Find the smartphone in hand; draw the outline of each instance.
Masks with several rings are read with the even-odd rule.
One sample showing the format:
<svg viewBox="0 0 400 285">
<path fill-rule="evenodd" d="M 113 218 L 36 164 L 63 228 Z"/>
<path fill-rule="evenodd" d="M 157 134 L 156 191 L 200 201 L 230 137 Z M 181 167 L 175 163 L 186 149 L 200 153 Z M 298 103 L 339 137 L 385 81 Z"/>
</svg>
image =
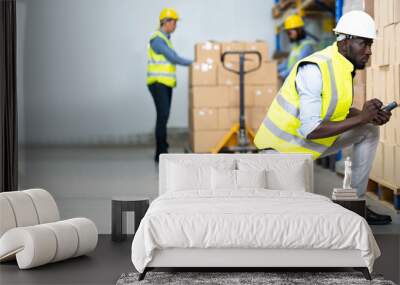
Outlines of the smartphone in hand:
<svg viewBox="0 0 400 285">
<path fill-rule="evenodd" d="M 397 103 L 397 102 L 394 101 L 390 103 L 382 108 L 381 110 L 388 112 L 389 112 L 399 106 Z"/>
</svg>

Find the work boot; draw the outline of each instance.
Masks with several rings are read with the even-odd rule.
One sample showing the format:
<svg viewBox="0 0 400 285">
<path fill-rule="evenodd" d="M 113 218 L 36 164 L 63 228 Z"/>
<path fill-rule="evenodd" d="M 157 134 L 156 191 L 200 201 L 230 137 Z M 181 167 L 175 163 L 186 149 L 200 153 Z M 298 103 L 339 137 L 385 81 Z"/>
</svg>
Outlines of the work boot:
<svg viewBox="0 0 400 285">
<path fill-rule="evenodd" d="M 366 210 L 366 219 L 369 225 L 383 225 L 390 224 L 392 221 L 391 216 L 387 215 L 382 215 L 374 212 L 367 207 Z"/>
<path fill-rule="evenodd" d="M 166 150 L 162 151 L 156 151 L 155 156 L 154 154 L 154 159 L 155 163 L 159 163 L 159 156 L 164 153 L 168 153 L 168 151 Z"/>
</svg>

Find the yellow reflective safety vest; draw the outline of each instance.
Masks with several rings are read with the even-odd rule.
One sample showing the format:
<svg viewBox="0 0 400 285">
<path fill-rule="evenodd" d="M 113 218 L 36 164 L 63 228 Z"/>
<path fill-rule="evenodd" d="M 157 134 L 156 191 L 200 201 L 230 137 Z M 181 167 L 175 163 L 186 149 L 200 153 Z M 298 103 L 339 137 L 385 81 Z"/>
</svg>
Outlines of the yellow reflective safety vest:
<svg viewBox="0 0 400 285">
<path fill-rule="evenodd" d="M 169 61 L 167 59 L 164 55 L 156 53 L 152 48 L 149 42 L 147 61 L 147 85 L 149 85 L 157 82 L 173 88 L 176 86 L 176 66 Z M 156 37 L 159 37 L 164 40 L 169 47 L 173 50 L 173 46 L 171 42 L 161 31 L 158 30 L 151 36 L 150 41 Z"/>
<path fill-rule="evenodd" d="M 336 42 L 334 44 L 321 51 L 315 53 L 303 59 L 296 64 L 285 81 L 282 87 L 274 99 L 263 122 L 259 128 L 254 139 L 254 143 L 258 149 L 272 148 L 281 153 L 309 153 L 316 159 L 328 148 L 334 143 L 338 136 L 334 136 L 320 139 L 307 139 L 301 135 L 298 131 L 301 125 L 299 114 L 300 98 L 295 85 L 295 80 L 299 64 L 304 63 L 314 63 L 318 65 L 322 75 L 322 94 L 321 119 L 324 121 L 342 121 L 346 119 L 352 104 L 353 88 L 353 80 L 352 73 L 354 69 L 352 63 L 339 53 Z"/>
<path fill-rule="evenodd" d="M 287 69 L 289 70 L 293 69 L 292 68 L 296 63 L 296 62 L 300 60 L 302 58 L 299 58 L 301 53 L 305 46 L 309 45 L 314 46 L 314 42 L 312 40 L 308 39 L 303 39 L 300 43 L 296 44 L 293 45 L 290 52 L 287 64 Z"/>
</svg>

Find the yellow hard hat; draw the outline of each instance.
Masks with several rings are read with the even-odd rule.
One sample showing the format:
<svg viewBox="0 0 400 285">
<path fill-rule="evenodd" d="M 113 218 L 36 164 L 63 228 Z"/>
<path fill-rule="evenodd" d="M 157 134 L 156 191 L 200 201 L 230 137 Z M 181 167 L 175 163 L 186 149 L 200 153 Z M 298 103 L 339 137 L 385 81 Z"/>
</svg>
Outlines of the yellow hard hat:
<svg viewBox="0 0 400 285">
<path fill-rule="evenodd" d="M 292 15 L 286 18 L 284 22 L 284 28 L 287 30 L 292 29 L 299 28 L 304 26 L 304 22 L 302 18 L 299 15 L 295 14 L 296 15 Z"/>
<path fill-rule="evenodd" d="M 160 21 L 169 18 L 167 19 L 179 20 L 179 16 L 175 9 L 171 8 L 164 8 L 161 12 L 159 18 Z"/>
</svg>

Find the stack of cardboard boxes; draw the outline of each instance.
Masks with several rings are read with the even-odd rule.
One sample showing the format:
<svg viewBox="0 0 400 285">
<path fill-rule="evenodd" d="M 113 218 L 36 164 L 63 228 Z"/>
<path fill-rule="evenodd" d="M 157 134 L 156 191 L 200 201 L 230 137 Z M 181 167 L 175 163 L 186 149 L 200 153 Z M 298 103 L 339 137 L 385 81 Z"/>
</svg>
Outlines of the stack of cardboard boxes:
<svg viewBox="0 0 400 285">
<path fill-rule="evenodd" d="M 278 85 L 277 67 L 275 62 L 268 60 L 268 51 L 267 44 L 261 40 L 254 42 L 228 42 L 224 43 L 212 42 L 198 43 L 195 47 L 195 61 L 190 68 L 189 89 L 189 121 L 190 143 L 193 152 L 210 152 L 211 148 L 215 147 L 232 126 L 239 121 L 239 76 L 235 73 L 226 70 L 221 63 L 221 55 L 227 51 L 259 51 L 262 56 L 261 68 L 245 75 L 245 108 L 246 124 L 256 131 L 261 123 L 277 91 Z M 225 66 L 235 70 L 239 70 L 239 55 L 227 55 L 225 59 Z M 245 70 L 251 69 L 257 65 L 257 56 L 251 55 L 246 55 Z"/>
<path fill-rule="evenodd" d="M 378 29 L 378 38 L 374 41 L 371 66 L 366 69 L 366 92 L 367 100 L 374 98 L 380 99 L 385 105 L 390 102 L 395 101 L 400 102 L 400 74 L 399 70 L 400 60 L 400 0 L 387 0 L 383 1 L 374 1 L 374 16 Z M 375 181 L 394 190 L 400 189 L 400 109 L 398 108 L 391 113 L 393 114 L 390 122 L 381 128 L 381 138 L 370 177 Z"/>
</svg>

